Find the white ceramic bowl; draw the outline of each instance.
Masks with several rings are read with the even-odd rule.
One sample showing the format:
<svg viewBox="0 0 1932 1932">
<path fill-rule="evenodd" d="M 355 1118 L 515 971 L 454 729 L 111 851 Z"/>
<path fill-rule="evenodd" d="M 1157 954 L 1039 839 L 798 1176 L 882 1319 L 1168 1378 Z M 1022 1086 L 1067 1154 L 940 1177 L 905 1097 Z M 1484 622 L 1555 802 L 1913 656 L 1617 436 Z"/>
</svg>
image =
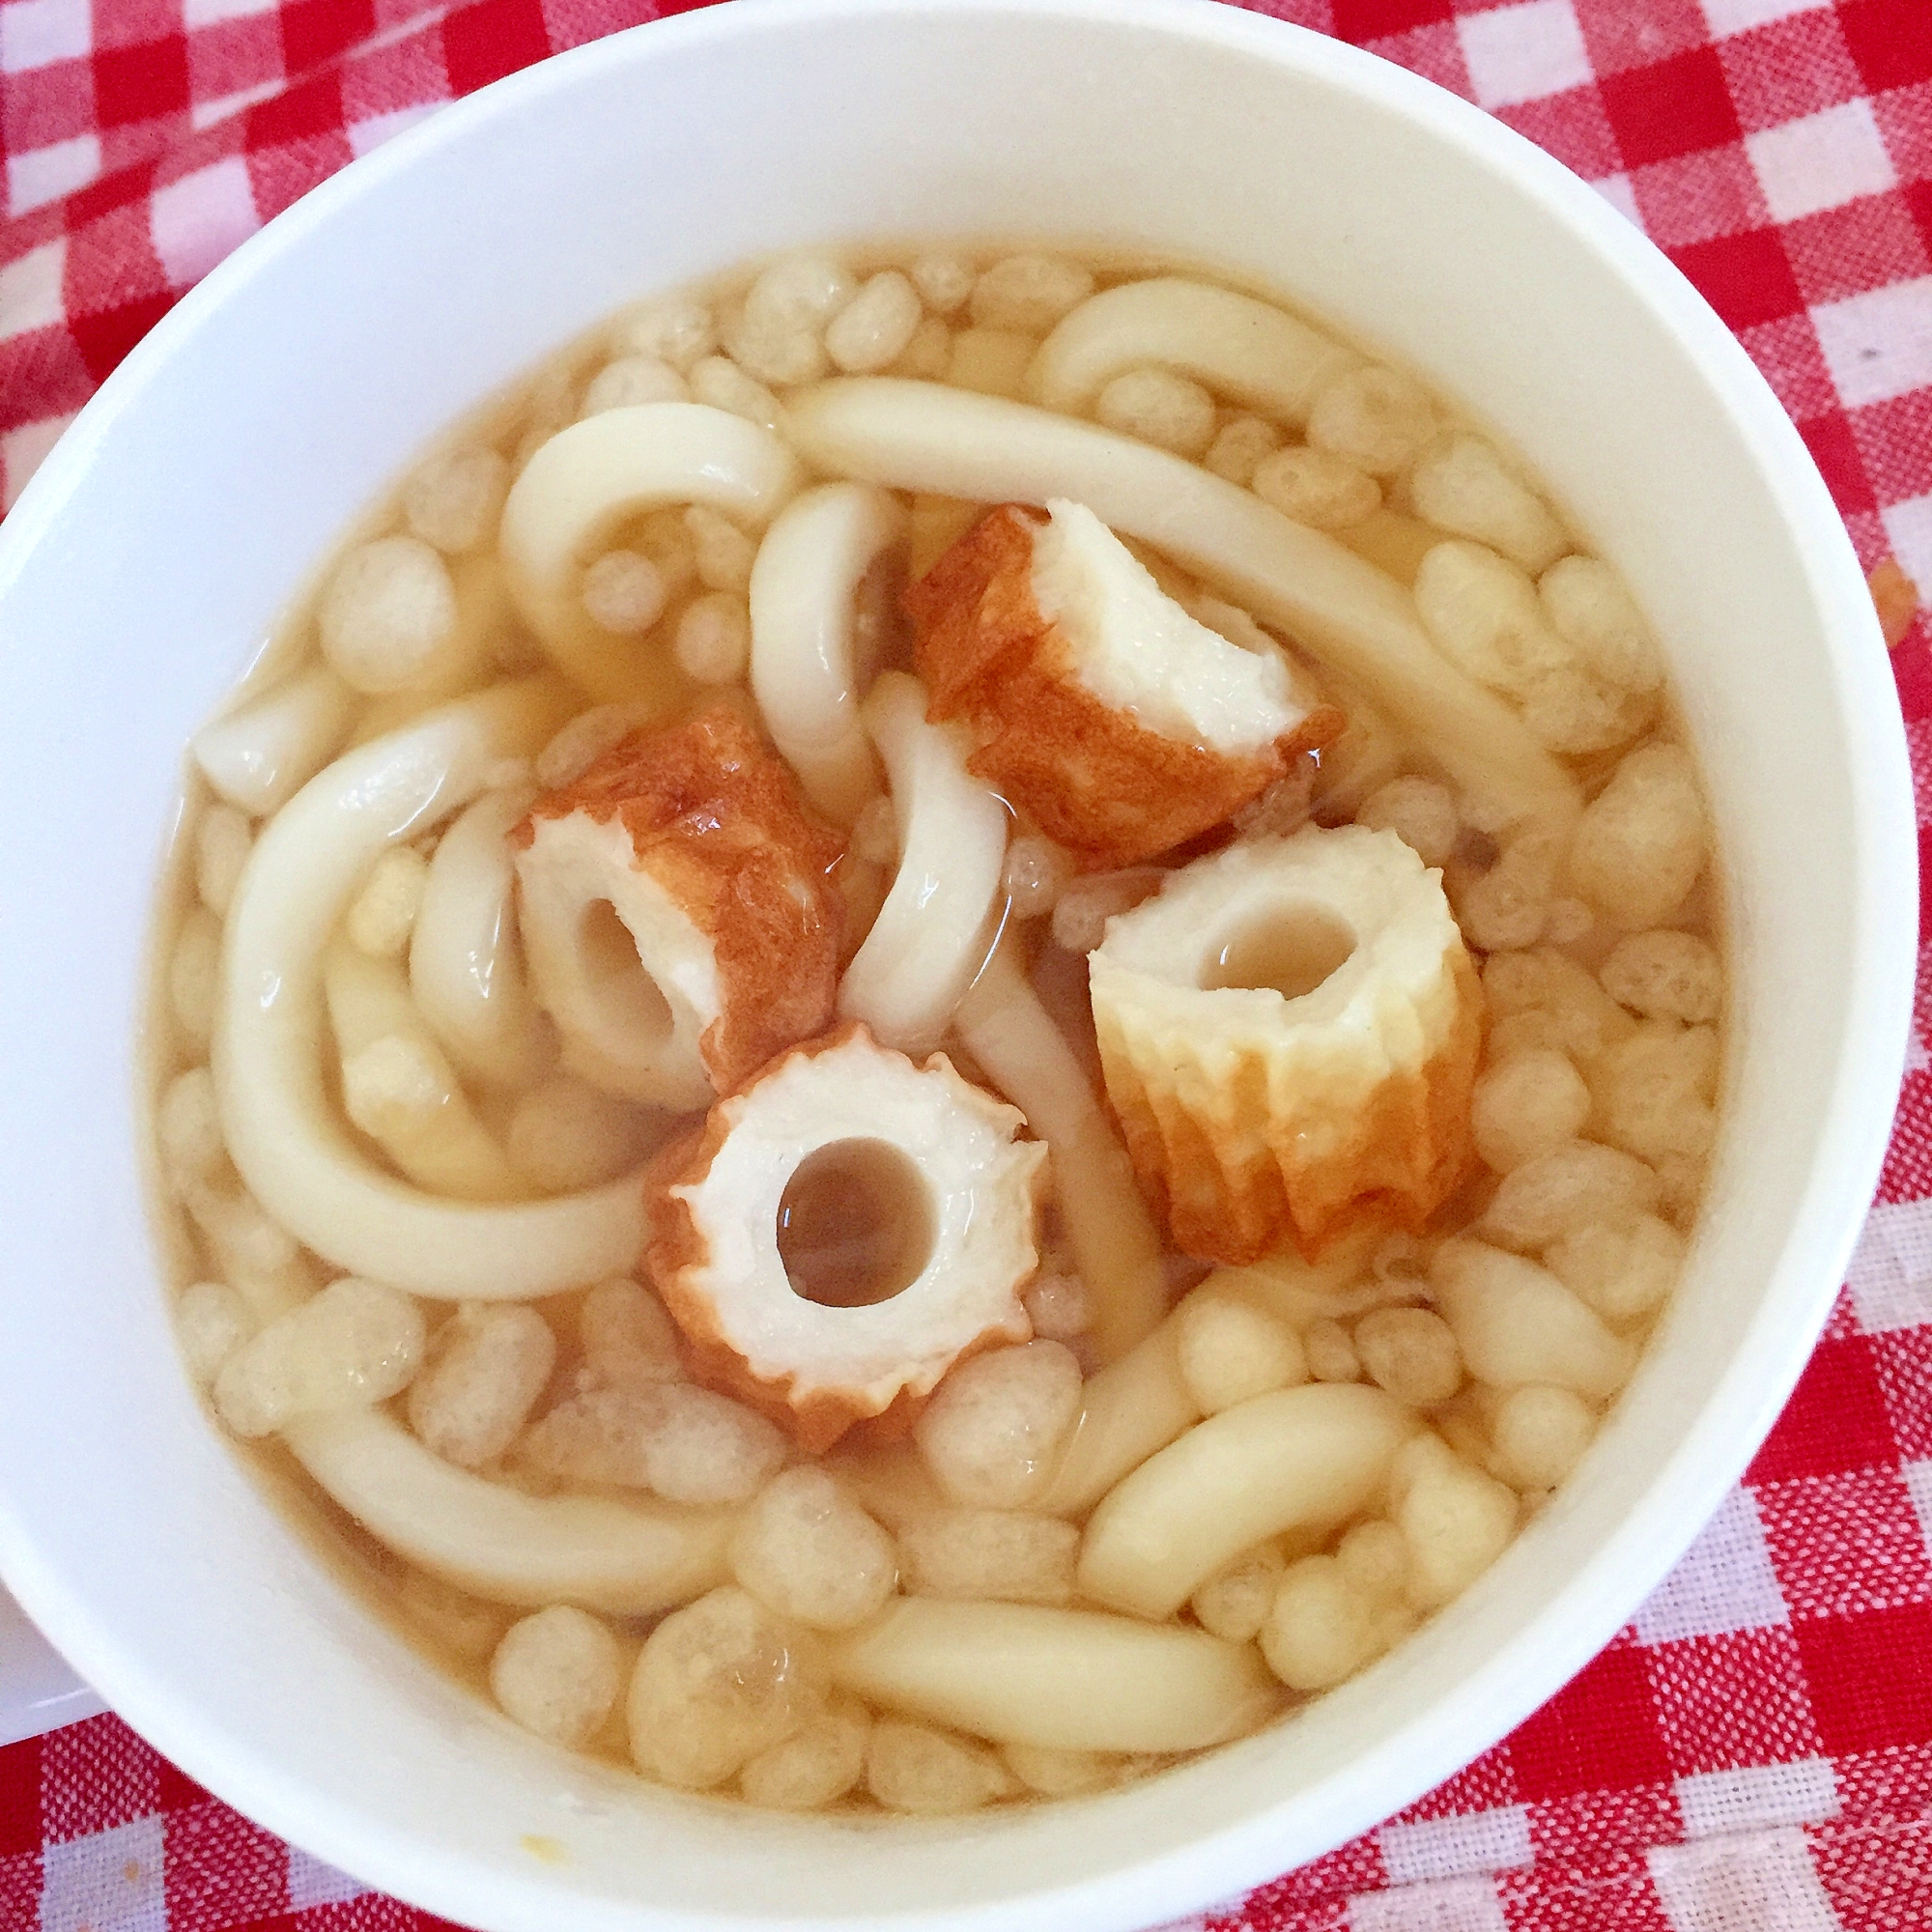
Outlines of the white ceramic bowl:
<svg viewBox="0 0 1932 1932">
<path fill-rule="evenodd" d="M 572 52 L 449 109 L 310 194 L 181 303 L 84 412 L 0 532 L 0 804 L 10 890 L 0 927 L 0 1159 L 9 1203 L 0 1378 L 0 1571 L 80 1670 L 163 1751 L 266 1826 L 373 1883 L 490 1932 L 719 1925 L 1129 1928 L 1239 1890 L 1368 1827 L 1491 1744 L 1585 1662 L 1682 1551 L 1776 1414 L 1831 1301 L 1876 1174 L 1900 1067 L 1916 943 L 1911 796 L 1890 677 L 1855 558 L 1802 444 L 1738 347 L 1674 270 L 1587 187 L 1471 107 L 1374 58 L 1231 8 L 1157 0 L 741 0 Z M 128 1122 L 145 925 L 184 744 L 346 520 L 451 415 L 623 298 L 791 243 L 919 234 L 1083 238 L 1195 256 L 1261 274 L 1426 372 L 1533 456 L 1574 515 L 1625 570 L 1666 639 L 1719 825 L 1738 985 L 1725 1138 L 1692 1266 L 1653 1350 L 1581 1473 L 1482 1583 L 1387 1662 L 1286 1725 L 1118 1796 L 960 1820 L 891 1825 L 790 1821 L 634 1784 L 539 1747 L 432 1674 L 344 1596 L 241 1471 L 188 1396 L 165 1325 Z"/>
</svg>

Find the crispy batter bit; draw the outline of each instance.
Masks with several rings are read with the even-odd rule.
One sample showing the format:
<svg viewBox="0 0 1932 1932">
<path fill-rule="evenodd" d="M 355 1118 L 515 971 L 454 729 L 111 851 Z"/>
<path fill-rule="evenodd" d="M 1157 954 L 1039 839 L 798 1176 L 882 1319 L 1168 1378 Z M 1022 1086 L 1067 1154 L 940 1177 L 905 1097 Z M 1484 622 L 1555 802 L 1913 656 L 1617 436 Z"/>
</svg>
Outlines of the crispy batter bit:
<svg viewBox="0 0 1932 1932">
<path fill-rule="evenodd" d="M 1919 588 L 1893 558 L 1887 557 L 1869 573 L 1868 584 L 1888 648 L 1895 648 L 1904 640 L 1920 607 Z"/>
<path fill-rule="evenodd" d="M 1089 967 L 1106 1086 L 1139 1175 L 1184 1251 L 1229 1263 L 1248 1263 L 1292 1239 L 1309 1255 L 1366 1219 L 1417 1227 L 1456 1187 L 1468 1162 L 1470 1096 L 1481 1037 L 1481 991 L 1435 874 L 1391 833 L 1306 828 L 1291 838 L 1244 842 L 1179 870 L 1158 897 L 1115 919 Z"/>
<path fill-rule="evenodd" d="M 933 719 L 968 718 L 983 741 L 969 762 L 1057 840 L 1095 867 L 1139 864 L 1222 824 L 1284 774 L 1296 754 L 1332 739 L 1344 722 L 1336 710 L 1298 701 L 1280 656 L 1261 661 L 1188 617 L 1084 508 L 1056 502 L 1052 520 L 1023 505 L 1004 504 L 979 520 L 905 594 Z"/>
<path fill-rule="evenodd" d="M 943 1054 L 917 1064 L 854 1025 L 790 1051 L 712 1109 L 700 1131 L 665 1151 L 647 1181 L 648 1267 L 666 1304 L 691 1343 L 702 1379 L 764 1409 L 815 1453 L 858 1422 L 880 1417 L 894 1434 L 909 1424 L 939 1380 L 963 1357 L 1001 1342 L 1026 1342 L 1032 1328 L 1019 1295 L 1037 1269 L 1036 1222 L 1046 1147 L 1015 1138 L 1024 1117 L 961 1077 Z"/>
<path fill-rule="evenodd" d="M 840 856 L 840 841 L 808 818 L 790 772 L 733 712 L 718 706 L 669 729 L 633 731 L 593 761 L 574 782 L 540 797 L 516 832 L 522 926 L 538 994 L 559 1025 L 570 1069 L 615 1092 L 673 1108 L 702 1105 L 794 1042 L 823 1030 L 833 1015 L 843 905 L 829 874 Z"/>
</svg>

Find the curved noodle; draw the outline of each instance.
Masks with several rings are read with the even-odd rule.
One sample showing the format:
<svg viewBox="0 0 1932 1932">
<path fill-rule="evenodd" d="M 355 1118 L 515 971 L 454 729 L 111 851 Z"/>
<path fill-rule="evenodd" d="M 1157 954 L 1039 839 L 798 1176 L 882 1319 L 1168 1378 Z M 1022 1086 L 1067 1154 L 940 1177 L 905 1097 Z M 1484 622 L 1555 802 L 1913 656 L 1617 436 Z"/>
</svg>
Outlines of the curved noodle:
<svg viewBox="0 0 1932 1932">
<path fill-rule="evenodd" d="M 246 1305 L 256 1323 L 264 1325 L 290 1312 L 316 1293 L 320 1284 L 312 1259 L 244 1193 L 199 1186 L 186 1193 L 184 1203 L 208 1247 L 217 1279 L 235 1291 Z"/>
<path fill-rule="evenodd" d="M 539 1202 L 483 1206 L 440 1200 L 381 1172 L 363 1156 L 331 1108 L 321 1078 L 321 955 L 331 929 L 376 856 L 392 842 L 425 831 L 476 794 L 496 761 L 533 753 L 568 713 L 570 699 L 549 682 L 523 681 L 454 702 L 388 738 L 347 754 L 310 782 L 262 832 L 236 891 L 229 914 L 213 1065 L 226 1139 L 236 1165 L 263 1207 L 304 1243 L 339 1266 L 414 1293 L 450 1298 L 523 1298 L 542 1295 L 632 1268 L 641 1236 L 641 1190 L 635 1175 L 595 1190 Z"/>
<path fill-rule="evenodd" d="M 1202 1419 L 1202 1411 L 1179 1371 L 1178 1309 L 1129 1350 L 1086 1378 L 1081 1415 L 1059 1460 L 1046 1492 L 1030 1506 L 1047 1515 L 1081 1516 L 1125 1476 Z M 1196 1293 L 1230 1293 L 1271 1310 L 1298 1331 L 1319 1317 L 1351 1314 L 1378 1303 L 1387 1292 L 1373 1284 L 1366 1304 L 1344 1292 L 1368 1266 L 1366 1244 L 1382 1237 L 1378 1230 L 1357 1238 L 1342 1240 L 1318 1263 L 1306 1263 L 1292 1249 L 1245 1268 L 1218 1268 Z"/>
<path fill-rule="evenodd" d="M 1198 1630 L 1161 1627 L 1096 1611 L 991 1602 L 949 1602 L 916 1597 L 898 1599 L 881 1617 L 833 1647 L 830 1663 L 834 1683 L 872 1702 L 995 1740 L 1048 1748 L 1134 1752 L 1196 1749 L 1241 1735 L 1278 1708 L 1282 1694 L 1251 1646 L 1227 1642 Z"/>
<path fill-rule="evenodd" d="M 1085 412 L 1111 379 L 1131 369 L 1155 364 L 1191 376 L 1231 402 L 1299 427 L 1306 422 L 1315 395 L 1330 379 L 1361 363 L 1362 355 L 1268 302 L 1226 289 L 1179 277 L 1161 277 L 1123 284 L 1092 297 L 1063 319 L 1042 343 L 1027 372 L 1027 391 L 1040 405 L 1059 412 Z"/>
<path fill-rule="evenodd" d="M 841 1017 L 866 1021 L 878 1040 L 914 1054 L 935 1047 L 958 1002 L 985 958 L 1005 854 L 1009 813 L 1001 799 L 966 772 L 964 741 L 952 727 L 927 723 L 923 688 L 909 674 L 889 671 L 877 680 L 863 711 L 889 776 L 900 832 L 901 862 L 884 905 L 839 984 L 838 1009 Z"/>
<path fill-rule="evenodd" d="M 327 666 L 318 664 L 237 710 L 218 717 L 196 732 L 190 753 L 208 781 L 224 799 L 252 816 L 264 816 L 278 809 L 324 765 L 338 747 L 359 699 Z"/>
<path fill-rule="evenodd" d="M 1079 1590 L 1096 1603 L 1158 1620 L 1171 1617 L 1206 1579 L 1245 1548 L 1293 1529 L 1332 1527 L 1375 1501 L 1397 1448 L 1422 1425 L 1418 1417 L 1377 1387 L 1314 1382 L 1253 1398 L 1199 1423 L 1125 1477 L 1100 1503 L 1087 1525 L 1078 1570 Z"/>
<path fill-rule="evenodd" d="M 877 769 L 860 714 L 860 670 L 854 661 L 854 592 L 873 562 L 906 533 L 907 514 L 890 494 L 864 485 L 836 483 L 813 488 L 795 499 L 774 522 L 758 550 L 749 587 L 752 627 L 751 680 L 768 733 L 797 774 L 811 803 L 836 825 L 848 828 L 878 788 Z"/>
<path fill-rule="evenodd" d="M 1148 542 L 1373 690 L 1466 790 L 1520 814 L 1579 811 L 1577 782 L 1510 708 L 1447 662 L 1422 630 L 1404 587 L 1331 538 L 1291 521 L 1244 490 L 1180 458 L 1106 430 L 1009 400 L 899 379 L 857 378 L 825 382 L 792 400 L 787 434 L 814 466 L 882 484 L 995 503 L 1066 497 L 1082 502 L 1117 530 Z"/>
<path fill-rule="evenodd" d="M 1114 1362 L 1141 1344 L 1161 1321 L 1166 1304 L 1159 1235 L 1136 1184 L 1126 1152 L 1070 1047 L 1040 1004 L 1008 947 L 1002 945 L 960 1004 L 953 1020 L 960 1038 L 973 1057 L 1050 1148 L 1055 1193 L 1069 1245 L 1094 1303 L 1094 1339 L 1103 1361 Z"/>
<path fill-rule="evenodd" d="M 475 1201 L 512 1199 L 525 1192 L 502 1151 L 476 1115 L 420 1012 L 399 961 L 370 957 L 340 938 L 326 950 L 323 972 L 325 995 L 339 1056 L 345 1112 L 384 1150 L 407 1178 L 433 1193 Z"/>
<path fill-rule="evenodd" d="M 434 1455 L 388 1414 L 369 1407 L 340 1409 L 292 1420 L 281 1432 L 291 1450 L 315 1481 L 370 1534 L 413 1564 L 461 1589 L 494 1602 L 531 1609 L 562 1602 L 619 1615 L 650 1615 L 689 1601 L 725 1577 L 724 1548 L 737 1512 L 680 1508 L 651 1502 L 572 1495 L 536 1497 L 456 1467 Z"/>
<path fill-rule="evenodd" d="M 292 1452 L 323 1489 L 379 1541 L 430 1574 L 484 1599 L 526 1608 L 562 1602 L 618 1614 L 652 1614 L 688 1601 L 725 1577 L 724 1549 L 738 1512 L 669 1507 L 654 1501 L 578 1496 L 535 1497 L 454 1466 L 436 1456 L 381 1408 L 352 1406 L 294 1418 L 280 1432 Z M 291 1314 L 316 1287 L 302 1260 L 270 1271 L 244 1263 L 217 1234 L 225 1278 L 238 1287 L 262 1324 Z"/>
<path fill-rule="evenodd" d="M 512 595 L 526 621 L 556 666 L 599 701 L 667 699 L 672 688 L 668 654 L 600 630 L 582 608 L 579 585 L 581 572 L 616 538 L 625 522 L 665 504 L 699 502 L 753 526 L 766 525 L 801 485 L 802 471 L 790 449 L 769 430 L 700 403 L 658 403 L 611 410 L 563 429 L 536 450 L 507 496 L 500 529 L 500 547 Z"/>
<path fill-rule="evenodd" d="M 1082 1412 L 1044 1493 L 1030 1506 L 1043 1514 L 1081 1517 L 1123 1477 L 1200 1420 L 1202 1411 L 1180 1377 L 1178 1329 L 1172 1320 L 1164 1321 L 1139 1344 L 1088 1378 L 1084 1385 Z"/>
<path fill-rule="evenodd" d="M 527 787 L 489 792 L 468 808 L 445 831 L 431 862 L 412 940 L 409 962 L 411 988 L 426 1021 L 462 1070 L 471 1078 L 503 1087 L 522 1087 L 548 1072 L 555 1052 L 546 1020 L 527 987 L 514 907 L 515 869 L 507 835 L 526 813 L 533 794 Z"/>
</svg>

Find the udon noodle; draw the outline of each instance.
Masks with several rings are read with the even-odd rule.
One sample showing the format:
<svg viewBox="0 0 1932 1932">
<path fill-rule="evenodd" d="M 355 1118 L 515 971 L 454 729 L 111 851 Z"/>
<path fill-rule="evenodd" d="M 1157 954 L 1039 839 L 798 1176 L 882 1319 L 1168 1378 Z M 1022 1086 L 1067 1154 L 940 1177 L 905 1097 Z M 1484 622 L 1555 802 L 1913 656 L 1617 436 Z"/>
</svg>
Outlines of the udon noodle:
<svg viewBox="0 0 1932 1932">
<path fill-rule="evenodd" d="M 444 440 L 328 564 L 271 662 L 194 741 L 180 891 L 165 899 L 155 1137 L 184 1269 L 175 1301 L 185 1359 L 220 1427 L 293 1484 L 397 1627 L 531 1734 L 669 1784 L 780 1807 L 934 1812 L 1103 1789 L 1252 1731 L 1365 1668 L 1483 1576 L 1587 1454 L 1681 1268 L 1716 1131 L 1723 997 L 1705 812 L 1653 636 L 1611 565 L 1588 553 L 1518 459 L 1411 377 L 1263 297 L 1189 271 L 938 248 L 870 265 L 807 254 L 626 311 Z"/>
</svg>

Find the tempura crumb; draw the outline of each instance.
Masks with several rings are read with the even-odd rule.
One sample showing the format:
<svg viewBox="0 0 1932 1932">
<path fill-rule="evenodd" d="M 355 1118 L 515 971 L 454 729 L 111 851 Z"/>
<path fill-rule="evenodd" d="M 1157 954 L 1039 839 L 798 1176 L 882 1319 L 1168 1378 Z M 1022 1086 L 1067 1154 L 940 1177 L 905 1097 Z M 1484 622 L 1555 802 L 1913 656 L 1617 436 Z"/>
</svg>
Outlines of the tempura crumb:
<svg viewBox="0 0 1932 1932">
<path fill-rule="evenodd" d="M 1887 557 L 1869 573 L 1868 584 L 1888 648 L 1895 649 L 1906 638 L 1920 607 L 1919 587 L 1900 567 L 1895 558 Z"/>
<path fill-rule="evenodd" d="M 731 1565 L 737 1580 L 776 1613 L 822 1630 L 853 1629 L 877 1613 L 891 1595 L 898 1569 L 893 1539 L 823 1468 L 798 1467 L 781 1473 L 763 1490 L 747 1513 L 731 1544 Z"/>
<path fill-rule="evenodd" d="M 1077 1360 L 1064 1345 L 1039 1339 L 1022 1346 L 987 1350 L 965 1361 L 943 1381 L 916 1424 L 915 1437 L 929 1469 L 950 1496 L 959 1503 L 990 1509 L 1021 1506 L 1041 1491 L 1052 1469 L 1055 1452 L 1079 1413 L 1082 1379 Z"/>
<path fill-rule="evenodd" d="M 512 1625 L 497 1646 L 490 1666 L 491 1688 L 503 1711 L 525 1728 L 554 1743 L 574 1747 L 584 1746 L 614 1706 L 620 1688 L 620 1654 L 617 1641 L 605 1624 L 578 1607 L 556 1604 Z"/>
<path fill-rule="evenodd" d="M 1381 491 L 1375 478 L 1331 451 L 1308 445 L 1291 445 L 1264 458 L 1253 472 L 1252 487 L 1261 498 L 1294 521 L 1322 530 L 1339 530 L 1363 522 L 1380 506 Z"/>
<path fill-rule="evenodd" d="M 1095 415 L 1104 426 L 1192 460 L 1202 458 L 1214 436 L 1216 412 L 1212 396 L 1200 384 L 1170 370 L 1152 367 L 1122 372 L 1104 385 L 1095 404 Z"/>
<path fill-rule="evenodd" d="M 1011 1794 L 1015 1779 L 992 1751 L 983 1745 L 924 1725 L 886 1718 L 874 1725 L 867 1753 L 867 1789 L 887 1809 L 918 1814 L 940 1814 L 969 1810 Z"/>
</svg>

